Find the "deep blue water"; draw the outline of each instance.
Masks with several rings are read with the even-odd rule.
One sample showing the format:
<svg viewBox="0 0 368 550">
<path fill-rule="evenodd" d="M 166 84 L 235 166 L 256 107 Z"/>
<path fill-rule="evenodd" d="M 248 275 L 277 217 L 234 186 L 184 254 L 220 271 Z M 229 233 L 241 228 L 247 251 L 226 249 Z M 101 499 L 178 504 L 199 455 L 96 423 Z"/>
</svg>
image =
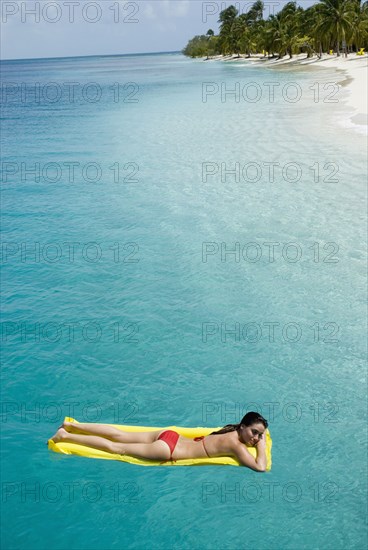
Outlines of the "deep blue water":
<svg viewBox="0 0 368 550">
<path fill-rule="evenodd" d="M 365 138 L 338 125 L 338 119 L 348 115 L 343 88 L 336 91 L 336 74 L 321 70 L 273 70 L 234 63 L 192 61 L 177 53 L 148 56 L 72 58 L 2 62 L 2 141 L 3 278 L 2 455 L 3 549 L 165 549 L 169 548 L 336 549 L 366 547 L 364 509 L 366 486 L 365 388 L 366 346 L 365 274 L 366 225 Z M 274 444 L 272 472 L 263 474 L 235 467 L 143 468 L 135 465 L 52 454 L 45 444 L 66 414 L 83 421 L 155 426 L 219 426 L 239 420 L 249 410 L 257 409 L 269 419 Z"/>
</svg>

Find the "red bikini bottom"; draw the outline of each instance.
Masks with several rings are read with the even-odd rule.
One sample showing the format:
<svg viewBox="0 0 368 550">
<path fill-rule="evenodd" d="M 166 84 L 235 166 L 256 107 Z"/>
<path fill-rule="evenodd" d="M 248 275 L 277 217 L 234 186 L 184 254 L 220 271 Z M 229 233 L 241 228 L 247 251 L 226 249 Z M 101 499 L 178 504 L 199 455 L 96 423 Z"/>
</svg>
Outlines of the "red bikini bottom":
<svg viewBox="0 0 368 550">
<path fill-rule="evenodd" d="M 158 438 L 158 440 L 161 440 L 165 442 L 169 446 L 171 454 L 170 455 L 170 460 L 172 459 L 172 455 L 176 446 L 179 437 L 178 433 L 172 430 L 167 430 L 163 432 L 162 432 Z"/>
<path fill-rule="evenodd" d="M 172 460 L 172 455 L 176 446 L 177 442 L 179 438 L 179 434 L 176 432 L 172 430 L 167 430 L 163 432 L 162 432 L 158 438 L 158 440 L 162 440 L 163 441 L 169 446 L 170 450 L 170 459 L 168 460 Z M 194 438 L 194 441 L 202 441 L 203 447 L 207 456 L 210 458 L 206 450 L 204 443 L 204 437 L 206 436 L 200 436 L 202 437 L 198 437 Z"/>
</svg>

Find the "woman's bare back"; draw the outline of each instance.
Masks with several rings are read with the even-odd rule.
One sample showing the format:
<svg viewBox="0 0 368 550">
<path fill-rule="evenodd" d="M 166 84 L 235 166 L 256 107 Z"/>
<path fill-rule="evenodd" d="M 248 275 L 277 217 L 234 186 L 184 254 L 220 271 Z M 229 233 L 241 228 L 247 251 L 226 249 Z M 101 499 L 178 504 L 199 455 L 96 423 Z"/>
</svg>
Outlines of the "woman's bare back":
<svg viewBox="0 0 368 550">
<path fill-rule="evenodd" d="M 173 460 L 199 458 L 212 458 L 222 456 L 233 456 L 237 443 L 239 440 L 237 432 L 230 432 L 230 433 L 214 435 L 208 435 L 203 439 L 198 441 L 184 436 L 180 436 L 172 456 Z"/>
</svg>

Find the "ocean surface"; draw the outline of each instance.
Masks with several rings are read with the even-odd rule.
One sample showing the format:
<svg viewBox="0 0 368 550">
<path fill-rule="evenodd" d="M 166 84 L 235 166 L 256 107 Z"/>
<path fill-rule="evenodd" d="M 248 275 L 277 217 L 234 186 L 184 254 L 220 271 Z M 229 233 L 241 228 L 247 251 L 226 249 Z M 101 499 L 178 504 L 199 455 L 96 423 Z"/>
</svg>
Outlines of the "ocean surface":
<svg viewBox="0 0 368 550">
<path fill-rule="evenodd" d="M 361 549 L 365 547 L 366 442 L 366 332 L 365 285 L 366 215 L 365 142 L 363 136 L 338 124 L 351 114 L 345 103 L 347 88 L 337 86 L 343 75 L 321 69 L 269 69 L 240 62 L 190 60 L 177 54 L 2 61 L 2 305 L 2 549 L 125 549 Z M 268 419 L 273 442 L 273 471 L 263 474 L 237 467 L 147 467 L 54 454 L 45 445 L 66 415 L 82 421 L 163 427 L 168 425 L 216 427 L 239 421 L 248 410 L 258 410 Z"/>
</svg>

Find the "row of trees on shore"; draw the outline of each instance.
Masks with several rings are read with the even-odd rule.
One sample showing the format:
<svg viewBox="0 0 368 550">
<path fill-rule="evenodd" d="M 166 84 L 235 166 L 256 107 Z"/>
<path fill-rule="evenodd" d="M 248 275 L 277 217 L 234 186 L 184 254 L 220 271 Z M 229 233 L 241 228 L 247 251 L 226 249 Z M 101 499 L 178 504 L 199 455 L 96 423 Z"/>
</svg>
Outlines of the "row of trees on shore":
<svg viewBox="0 0 368 550">
<path fill-rule="evenodd" d="M 219 17 L 219 34 L 215 35 L 214 31 L 210 28 L 206 35 L 199 35 L 190 40 L 183 52 L 186 56 L 194 57 L 241 54 L 250 55 L 263 52 L 265 55 L 282 57 L 304 52 L 310 57 L 314 54 L 321 56 L 323 52 L 334 52 L 339 55 L 368 48 L 368 1 L 356 0 L 321 0 L 307 9 L 303 9 L 294 1 L 287 2 L 277 14 L 270 15 L 266 20 L 263 18 L 264 4 L 262 0 L 257 0 L 246 13 L 241 13 L 232 5 L 222 11 Z"/>
</svg>

